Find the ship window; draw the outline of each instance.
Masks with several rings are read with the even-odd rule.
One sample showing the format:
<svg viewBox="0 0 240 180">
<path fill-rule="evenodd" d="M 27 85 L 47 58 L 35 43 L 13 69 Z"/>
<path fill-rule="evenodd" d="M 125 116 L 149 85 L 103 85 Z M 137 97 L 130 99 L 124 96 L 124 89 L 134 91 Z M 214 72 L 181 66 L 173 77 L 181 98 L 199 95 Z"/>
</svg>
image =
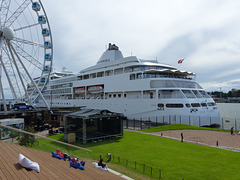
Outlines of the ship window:
<svg viewBox="0 0 240 180">
<path fill-rule="evenodd" d="M 205 103 L 201 103 L 202 108 L 203 107 L 206 107 L 208 105 Z"/>
<path fill-rule="evenodd" d="M 150 83 L 150 87 L 153 88 L 166 88 L 164 87 L 173 88 L 177 88 L 175 87 L 182 88 L 193 88 L 202 89 L 202 87 L 195 82 L 188 81 L 170 80 L 151 80 Z M 144 74 L 144 78 L 149 78 L 151 77 L 149 73 Z M 162 76 L 164 77 L 164 75 L 159 75 Z M 160 76 L 155 76 L 158 77 Z"/>
<path fill-rule="evenodd" d="M 210 102 L 206 104 L 209 106 L 215 106 L 215 103 L 214 102 Z"/>
<path fill-rule="evenodd" d="M 164 104 L 158 104 L 158 107 L 164 107 Z"/>
<path fill-rule="evenodd" d="M 204 91 L 199 91 L 204 98 L 212 98 Z"/>
<path fill-rule="evenodd" d="M 96 73 L 94 73 L 89 76 L 92 78 L 96 78 Z"/>
<path fill-rule="evenodd" d="M 116 98 L 116 94 L 113 94 L 113 98 Z"/>
<path fill-rule="evenodd" d="M 197 98 L 202 98 L 201 94 L 196 90 L 192 90 L 192 91 Z"/>
<path fill-rule="evenodd" d="M 187 103 L 188 104 L 185 104 L 188 109 L 189 107 L 190 109 L 191 105 Z"/>
<path fill-rule="evenodd" d="M 111 98 L 111 94 L 109 94 L 109 98 Z"/>
<path fill-rule="evenodd" d="M 193 93 L 189 90 L 182 90 L 182 91 L 187 98 L 196 98 Z"/>
<path fill-rule="evenodd" d="M 121 94 L 118 94 L 118 98 L 121 98 Z"/>
<path fill-rule="evenodd" d="M 136 67 L 130 67 L 130 72 L 133 72 L 141 70 L 140 69 L 140 67 L 138 66 L 134 66 Z"/>
<path fill-rule="evenodd" d="M 151 90 L 145 90 L 147 91 L 143 91 L 143 99 L 155 99 L 156 95 L 156 91 L 154 90 L 155 91 Z"/>
<path fill-rule="evenodd" d="M 183 108 L 183 104 L 166 104 L 166 107 L 171 108 Z"/>
<path fill-rule="evenodd" d="M 109 76 L 113 74 L 112 70 L 107 70 L 109 71 L 105 71 L 105 76 Z"/>
<path fill-rule="evenodd" d="M 135 74 L 130 74 L 130 80 L 135 80 Z"/>
<path fill-rule="evenodd" d="M 103 77 L 104 76 L 104 72 L 98 72 L 97 75 L 97 77 Z"/>
<path fill-rule="evenodd" d="M 89 79 L 89 75 L 84 75 L 83 79 Z"/>
<path fill-rule="evenodd" d="M 142 73 L 137 73 L 137 79 L 142 79 Z"/>
<path fill-rule="evenodd" d="M 140 67 L 136 66 L 138 67 L 134 67 L 133 70 L 134 71 L 139 71 L 140 69 Z"/>
<path fill-rule="evenodd" d="M 146 70 L 146 66 L 142 66 L 140 67 L 141 71 L 142 71 Z"/>
<path fill-rule="evenodd" d="M 126 96 L 128 95 L 124 94 L 124 98 L 128 97 Z"/>
<path fill-rule="evenodd" d="M 194 107 L 200 107 L 200 104 L 198 103 L 191 103 L 191 106 Z"/>
<path fill-rule="evenodd" d="M 118 68 L 120 69 L 115 69 L 114 71 L 114 75 L 121 74 L 123 74 L 123 68 Z"/>
<path fill-rule="evenodd" d="M 130 92 L 125 92 L 126 96 L 124 97 L 127 97 L 129 99 L 141 99 L 142 97 L 142 92 L 140 91 L 128 91 Z"/>
<path fill-rule="evenodd" d="M 158 93 L 158 98 L 160 99 L 175 98 L 184 98 L 184 95 L 179 91 L 181 90 L 159 90 Z"/>
</svg>

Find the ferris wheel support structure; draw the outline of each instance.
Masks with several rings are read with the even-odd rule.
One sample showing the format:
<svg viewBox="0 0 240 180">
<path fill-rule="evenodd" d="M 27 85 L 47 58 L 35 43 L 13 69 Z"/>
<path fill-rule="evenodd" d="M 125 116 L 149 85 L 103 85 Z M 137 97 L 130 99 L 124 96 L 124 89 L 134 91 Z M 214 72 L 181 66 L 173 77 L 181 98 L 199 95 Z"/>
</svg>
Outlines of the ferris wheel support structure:
<svg viewBox="0 0 240 180">
<path fill-rule="evenodd" d="M 7 108 L 4 94 L 3 89 L 2 82 L 1 78 L 2 79 L 1 75 L 2 77 L 2 68 L 0 63 L 0 89 L 3 103 L 4 111 L 7 111 Z M 0 54 L 0 62 L 2 57 Z"/>
</svg>

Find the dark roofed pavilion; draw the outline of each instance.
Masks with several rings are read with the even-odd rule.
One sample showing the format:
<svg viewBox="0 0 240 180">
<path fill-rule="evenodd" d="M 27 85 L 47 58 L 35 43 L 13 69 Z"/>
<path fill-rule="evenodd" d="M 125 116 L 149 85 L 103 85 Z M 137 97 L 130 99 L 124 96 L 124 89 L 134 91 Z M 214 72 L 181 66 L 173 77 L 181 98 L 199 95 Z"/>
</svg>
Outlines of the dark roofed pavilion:
<svg viewBox="0 0 240 180">
<path fill-rule="evenodd" d="M 69 137 L 73 135 L 75 140 L 80 141 L 84 144 L 88 141 L 92 141 L 101 140 L 108 138 L 123 136 L 123 125 L 122 118 L 123 118 L 122 114 L 117 113 L 108 111 L 109 110 L 89 109 L 82 109 L 82 110 L 68 114 L 66 115 L 65 120 L 65 128 L 64 132 L 65 136 L 64 137 L 65 141 L 69 141 Z"/>
</svg>

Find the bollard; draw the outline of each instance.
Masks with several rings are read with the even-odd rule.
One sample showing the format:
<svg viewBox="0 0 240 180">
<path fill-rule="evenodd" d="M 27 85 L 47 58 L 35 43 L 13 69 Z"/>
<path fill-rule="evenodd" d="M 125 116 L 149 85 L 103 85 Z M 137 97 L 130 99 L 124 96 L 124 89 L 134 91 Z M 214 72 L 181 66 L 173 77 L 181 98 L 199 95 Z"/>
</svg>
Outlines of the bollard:
<svg viewBox="0 0 240 180">
<path fill-rule="evenodd" d="M 218 140 L 217 138 L 216 145 L 217 147 L 218 145 Z"/>
<path fill-rule="evenodd" d="M 181 141 L 183 144 L 183 133 L 181 133 Z"/>
<path fill-rule="evenodd" d="M 135 118 L 133 119 L 134 125 L 134 131 L 135 129 Z"/>
</svg>

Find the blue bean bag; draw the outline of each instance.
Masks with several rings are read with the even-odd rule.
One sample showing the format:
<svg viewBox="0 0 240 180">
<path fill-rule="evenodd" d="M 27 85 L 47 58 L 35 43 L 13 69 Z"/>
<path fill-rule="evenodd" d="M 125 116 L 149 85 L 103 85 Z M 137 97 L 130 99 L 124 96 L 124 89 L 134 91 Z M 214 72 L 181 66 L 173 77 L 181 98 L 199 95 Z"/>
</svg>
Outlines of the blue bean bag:
<svg viewBox="0 0 240 180">
<path fill-rule="evenodd" d="M 70 166 L 76 168 L 76 169 L 85 170 L 85 168 L 81 165 L 80 164 L 80 163 L 73 164 L 71 160 L 70 162 Z"/>
<path fill-rule="evenodd" d="M 80 163 L 83 167 L 85 165 L 85 161 L 81 161 Z"/>
<path fill-rule="evenodd" d="M 60 156 L 55 153 L 57 152 L 52 152 L 52 157 L 64 160 L 65 161 L 67 159 L 65 159 Z"/>
</svg>

